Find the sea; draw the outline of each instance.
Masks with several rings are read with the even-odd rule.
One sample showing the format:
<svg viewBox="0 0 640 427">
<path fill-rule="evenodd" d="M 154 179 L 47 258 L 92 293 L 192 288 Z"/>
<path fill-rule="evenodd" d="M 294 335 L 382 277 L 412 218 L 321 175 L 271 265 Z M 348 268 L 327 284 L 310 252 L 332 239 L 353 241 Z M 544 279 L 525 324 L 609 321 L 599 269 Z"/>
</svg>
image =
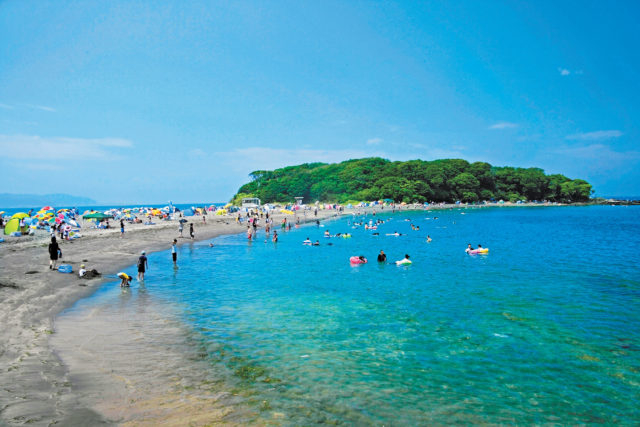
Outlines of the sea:
<svg viewBox="0 0 640 427">
<path fill-rule="evenodd" d="M 174 269 L 169 251 L 151 253 L 145 283 L 134 281 L 130 289 L 121 289 L 116 278 L 57 317 L 53 342 L 74 376 L 92 375 L 92 381 L 79 381 L 79 391 L 102 378 L 147 393 L 167 389 L 181 400 L 215 393 L 215 404 L 227 422 L 284 425 L 339 424 L 372 425 L 601 423 L 631 425 L 640 423 L 640 268 L 640 207 L 626 206 L 502 207 L 390 212 L 342 217 L 285 231 L 276 226 L 280 239 L 275 244 L 260 231 L 256 240 L 248 241 L 245 235 L 230 235 L 182 246 L 178 251 L 178 269 Z M 466 245 L 489 247 L 487 255 L 467 255 Z M 143 412 L 111 415 L 120 420 L 145 419 Z M 363 255 L 369 260 L 366 264 L 352 265 L 348 258 Z M 358 223 L 384 221 L 376 230 L 367 230 Z M 394 264 L 409 254 L 412 265 Z M 387 262 L 376 262 L 381 249 L 387 254 Z M 76 359 L 86 351 L 84 371 Z M 320 246 L 302 245 L 307 237 Z M 135 265 L 125 271 L 135 276 Z"/>
</svg>

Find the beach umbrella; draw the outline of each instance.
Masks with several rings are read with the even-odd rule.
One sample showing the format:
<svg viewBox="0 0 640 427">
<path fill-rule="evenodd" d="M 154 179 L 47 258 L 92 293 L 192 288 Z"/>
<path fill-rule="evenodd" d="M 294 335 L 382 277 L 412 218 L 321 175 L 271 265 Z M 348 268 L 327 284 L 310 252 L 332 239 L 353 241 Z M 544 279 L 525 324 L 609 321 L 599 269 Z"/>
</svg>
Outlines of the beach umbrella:
<svg viewBox="0 0 640 427">
<path fill-rule="evenodd" d="M 83 216 L 84 219 L 103 219 L 112 218 L 112 216 L 101 212 L 94 212 Z"/>
<path fill-rule="evenodd" d="M 10 218 L 13 219 L 19 219 L 17 220 L 24 218 L 28 218 L 29 216 L 28 214 L 23 212 L 20 212 L 15 214 Z"/>
<path fill-rule="evenodd" d="M 51 210 L 52 212 L 53 208 L 54 207 L 49 206 L 46 206 L 42 208 L 41 207 L 41 211 L 49 211 Z"/>
<path fill-rule="evenodd" d="M 180 219 L 179 222 L 181 223 L 185 223 L 189 221 L 185 219 L 184 219 Z"/>
</svg>

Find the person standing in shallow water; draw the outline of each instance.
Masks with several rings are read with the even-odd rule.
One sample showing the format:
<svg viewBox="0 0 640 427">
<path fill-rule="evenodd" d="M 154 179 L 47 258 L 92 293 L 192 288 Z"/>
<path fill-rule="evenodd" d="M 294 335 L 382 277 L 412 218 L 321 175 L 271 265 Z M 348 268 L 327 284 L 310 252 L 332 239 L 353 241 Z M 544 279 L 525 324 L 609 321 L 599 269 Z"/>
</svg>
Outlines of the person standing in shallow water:
<svg viewBox="0 0 640 427">
<path fill-rule="evenodd" d="M 194 230 L 193 223 L 190 223 L 190 237 L 193 241 L 194 239 Z"/>
<path fill-rule="evenodd" d="M 55 236 L 51 236 L 51 242 L 48 247 L 48 249 L 50 257 L 50 269 L 55 269 L 56 267 L 57 262 L 58 258 L 62 256 L 62 254 L 61 249 L 60 249 Z"/>
<path fill-rule="evenodd" d="M 171 249 L 172 257 L 174 268 L 178 268 L 177 263 L 177 249 L 176 247 L 177 243 L 177 239 L 174 239 L 172 243 Z"/>
<path fill-rule="evenodd" d="M 141 251 L 141 256 L 139 257 L 137 266 L 138 268 L 138 280 L 140 281 L 144 281 L 144 275 L 148 267 L 147 256 L 146 258 L 146 253 L 145 251 Z"/>
</svg>

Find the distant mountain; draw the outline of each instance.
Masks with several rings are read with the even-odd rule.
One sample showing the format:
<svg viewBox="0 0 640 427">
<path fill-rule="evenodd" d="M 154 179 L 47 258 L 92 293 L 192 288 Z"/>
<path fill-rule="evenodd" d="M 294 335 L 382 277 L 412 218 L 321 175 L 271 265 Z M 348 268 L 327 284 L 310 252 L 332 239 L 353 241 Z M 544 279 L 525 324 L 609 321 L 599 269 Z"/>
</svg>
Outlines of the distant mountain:
<svg viewBox="0 0 640 427">
<path fill-rule="evenodd" d="M 80 206 L 95 205 L 96 201 L 87 197 L 82 197 L 66 194 L 47 194 L 43 195 L 27 194 L 20 194 L 0 193 L 0 208 L 31 207 L 41 207 L 46 205 L 59 206 Z"/>
</svg>

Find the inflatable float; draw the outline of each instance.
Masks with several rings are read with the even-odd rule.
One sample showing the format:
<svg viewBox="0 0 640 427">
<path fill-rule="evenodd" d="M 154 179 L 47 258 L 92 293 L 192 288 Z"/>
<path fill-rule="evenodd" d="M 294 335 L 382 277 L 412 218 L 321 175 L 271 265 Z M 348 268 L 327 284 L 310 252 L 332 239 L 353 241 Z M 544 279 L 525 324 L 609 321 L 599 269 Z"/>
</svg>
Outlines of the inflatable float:
<svg viewBox="0 0 640 427">
<path fill-rule="evenodd" d="M 396 260 L 396 265 L 411 265 L 412 263 L 412 261 L 408 259 L 405 258 L 405 259 L 397 261 Z"/>
<path fill-rule="evenodd" d="M 72 266 L 68 264 L 63 264 L 58 267 L 58 272 L 69 274 L 67 273 L 72 273 Z"/>
<path fill-rule="evenodd" d="M 366 258 L 364 258 L 364 260 L 357 256 L 354 256 L 350 257 L 350 263 L 353 264 L 364 264 L 368 262 Z"/>
<path fill-rule="evenodd" d="M 466 252 L 469 254 L 486 254 L 490 251 L 489 250 L 488 248 L 483 248 L 481 249 L 476 249 L 468 251 Z"/>
</svg>

